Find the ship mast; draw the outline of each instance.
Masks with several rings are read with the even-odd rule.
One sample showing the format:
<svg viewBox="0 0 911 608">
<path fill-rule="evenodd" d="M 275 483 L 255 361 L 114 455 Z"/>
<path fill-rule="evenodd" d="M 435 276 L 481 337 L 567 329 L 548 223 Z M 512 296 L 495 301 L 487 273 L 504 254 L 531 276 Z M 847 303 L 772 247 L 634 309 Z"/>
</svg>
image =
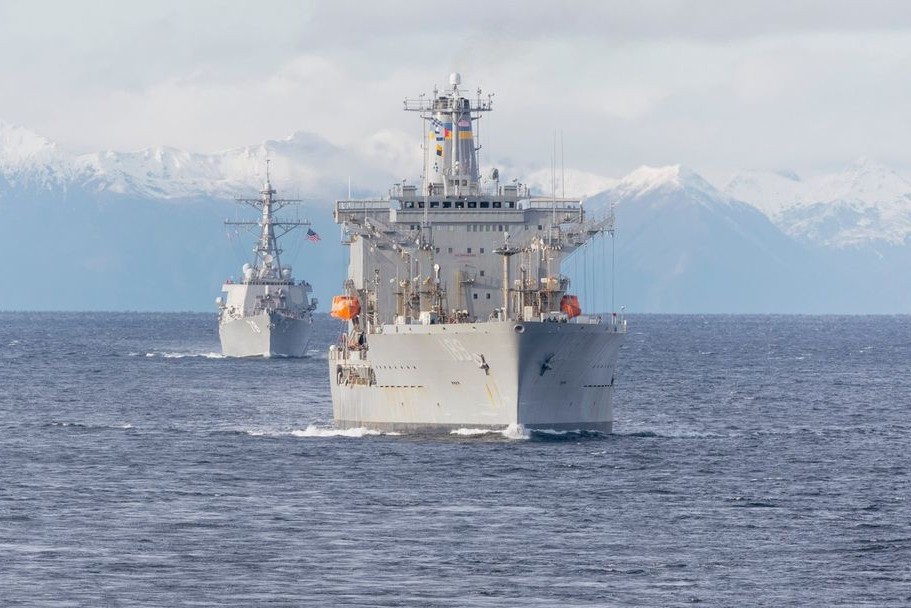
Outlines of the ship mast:
<svg viewBox="0 0 911 608">
<path fill-rule="evenodd" d="M 480 177 L 477 155 L 480 146 L 475 146 L 473 123 L 479 120 L 483 112 L 492 111 L 492 95 L 488 94 L 486 101 L 481 98 L 481 89 L 477 91 L 478 97 L 473 101 L 467 98 L 460 89 L 462 75 L 454 73 L 449 76 L 450 88 L 444 91 L 434 90 L 430 100 L 421 95 L 418 99 L 405 99 L 404 110 L 418 112 L 427 124 L 423 147 L 424 151 L 424 163 L 422 193 L 431 196 L 437 195 L 454 196 L 478 194 Z"/>
<path fill-rule="evenodd" d="M 225 225 L 244 226 L 249 227 L 256 226 L 260 227 L 260 235 L 253 249 L 254 253 L 253 275 L 251 279 L 245 278 L 245 282 L 277 281 L 282 282 L 290 279 L 290 271 L 284 276 L 280 258 L 283 251 L 278 244 L 278 240 L 287 233 L 301 226 L 309 226 L 311 222 L 303 220 L 280 221 L 276 219 L 275 213 L 287 205 L 304 202 L 300 199 L 281 199 L 275 198 L 276 191 L 271 184 L 269 165 L 271 161 L 266 159 L 266 180 L 260 192 L 260 198 L 236 198 L 236 202 L 248 204 L 261 212 L 260 219 L 256 221 L 233 221 L 225 220 Z"/>
</svg>

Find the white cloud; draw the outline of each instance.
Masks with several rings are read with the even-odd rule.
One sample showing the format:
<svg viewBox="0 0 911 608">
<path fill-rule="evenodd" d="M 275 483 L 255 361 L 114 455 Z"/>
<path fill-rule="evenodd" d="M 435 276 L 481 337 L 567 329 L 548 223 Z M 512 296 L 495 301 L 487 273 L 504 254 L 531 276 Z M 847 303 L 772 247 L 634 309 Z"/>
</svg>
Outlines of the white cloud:
<svg viewBox="0 0 911 608">
<path fill-rule="evenodd" d="M 66 3 L 7 1 L 0 8 L 0 119 L 27 126 L 74 150 L 131 149 L 163 144 L 207 152 L 310 130 L 339 145 L 363 145 L 367 159 L 404 172 L 421 140 L 415 116 L 401 112 L 401 100 L 445 83 L 449 70 L 460 70 L 468 87 L 496 91 L 494 114 L 480 123 L 485 164 L 549 167 L 554 131 L 565 134 L 567 165 L 597 174 L 621 174 L 638 165 L 682 163 L 710 172 L 746 166 L 807 169 L 836 165 L 864 153 L 898 166 L 911 165 L 906 143 L 911 137 L 905 101 L 911 92 L 911 5 L 903 2 L 704 2 L 672 0 L 636 2 L 510 3 L 467 2 L 457 16 L 430 2 L 392 2 L 162 2 L 142 4 L 102 1 Z"/>
</svg>

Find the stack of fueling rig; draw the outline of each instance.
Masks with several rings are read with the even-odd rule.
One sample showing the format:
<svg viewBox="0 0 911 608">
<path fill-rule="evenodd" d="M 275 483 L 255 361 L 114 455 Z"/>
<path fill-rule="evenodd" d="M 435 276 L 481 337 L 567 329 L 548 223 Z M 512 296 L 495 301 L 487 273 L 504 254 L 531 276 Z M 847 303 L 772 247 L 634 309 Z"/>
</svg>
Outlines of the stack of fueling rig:
<svg viewBox="0 0 911 608">
<path fill-rule="evenodd" d="M 491 97 L 470 99 L 462 95 L 460 75 L 452 74 L 449 89 L 406 101 L 404 110 L 417 113 L 426 126 L 422 185 L 397 184 L 385 200 L 337 200 L 334 215 L 351 254 L 344 294 L 334 298 L 331 314 L 348 324 L 338 343 L 330 347 L 329 362 L 334 419 L 340 428 L 363 427 L 390 430 L 500 429 L 514 424 L 534 429 L 611 431 L 614 368 L 627 324 L 620 315 L 583 315 L 577 297 L 568 293 L 569 279 L 560 272 L 562 261 L 596 234 L 613 231 L 612 217 L 597 221 L 586 218 L 580 199 L 532 196 L 520 183 L 501 185 L 495 169 L 481 182 L 475 137 L 479 119 L 493 108 Z"/>
</svg>

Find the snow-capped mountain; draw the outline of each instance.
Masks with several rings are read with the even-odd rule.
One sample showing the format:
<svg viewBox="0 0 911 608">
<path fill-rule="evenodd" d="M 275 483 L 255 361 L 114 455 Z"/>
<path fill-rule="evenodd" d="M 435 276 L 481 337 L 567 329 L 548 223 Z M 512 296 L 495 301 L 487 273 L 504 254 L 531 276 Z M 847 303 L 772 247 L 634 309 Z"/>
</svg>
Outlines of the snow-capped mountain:
<svg viewBox="0 0 911 608">
<path fill-rule="evenodd" d="M 373 136 L 363 150 L 353 151 L 337 146 L 312 133 L 297 132 L 285 138 L 208 154 L 193 153 L 163 146 L 131 152 L 107 151 L 77 155 L 61 150 L 57 144 L 26 129 L 0 122 L 0 197 L 13 191 L 66 192 L 76 189 L 91 193 L 164 200 L 210 198 L 230 198 L 256 188 L 263 182 L 266 158 L 272 161 L 273 181 L 283 195 L 293 194 L 301 198 L 322 199 L 341 193 L 347 186 L 348 177 L 354 174 L 360 183 L 387 185 L 393 179 L 382 163 L 370 162 L 372 153 L 385 150 L 382 135 Z"/>
<path fill-rule="evenodd" d="M 341 283 L 345 267 L 344 248 L 329 236 L 336 229 L 328 209 L 333 199 L 345 196 L 350 176 L 355 197 L 376 195 L 420 166 L 420 147 L 395 131 L 368 135 L 353 150 L 308 133 L 204 155 L 162 146 L 134 152 L 71 153 L 27 129 L 0 123 L 0 250 L 11 260 L 20 251 L 29 251 L 29 264 L 7 264 L 6 289 L 0 291 L 0 309 L 115 310 L 208 310 L 221 282 L 248 260 L 249 248 L 224 232 L 223 219 L 238 209 L 224 200 L 255 193 L 264 179 L 265 159 L 272 159 L 272 180 L 281 195 L 316 202 L 302 211 L 325 238 L 318 245 L 301 238 L 288 244 L 292 265 L 303 266 L 321 301 L 327 301 Z M 741 172 L 720 190 L 686 166 L 642 167 L 619 179 L 567 168 L 524 171 L 516 167 L 500 167 L 500 182 L 516 177 L 540 194 L 599 192 L 584 201 L 588 214 L 617 213 L 617 231 L 611 248 L 605 248 L 608 237 L 598 237 L 588 246 L 564 270 L 569 274 L 592 271 L 604 278 L 610 251 L 616 251 L 616 302 L 638 312 L 902 312 L 911 300 L 911 286 L 895 279 L 911 268 L 911 185 L 892 170 L 865 159 L 836 174 L 803 179 L 791 173 Z M 599 288 L 589 283 L 594 308 L 609 301 L 603 279 Z M 189 204 L 166 204 L 162 201 L 185 201 Z"/>
<path fill-rule="evenodd" d="M 841 248 L 872 244 L 904 245 L 911 236 L 911 184 L 889 168 L 873 160 L 861 158 L 840 172 L 801 180 L 797 175 L 756 171 L 742 172 L 734 176 L 723 189 L 727 194 L 750 203 L 762 211 L 787 234 L 822 246 Z"/>
<path fill-rule="evenodd" d="M 586 209 L 596 214 L 606 213 L 612 204 L 615 208 L 618 228 L 616 242 L 618 282 L 636 296 L 626 300 L 634 309 L 651 311 L 674 310 L 685 312 L 718 312 L 735 309 L 747 311 L 780 310 L 795 306 L 781 295 L 792 287 L 793 269 L 800 257 L 792 240 L 783 235 L 760 211 L 719 191 L 691 169 L 676 165 L 658 168 L 641 167 L 618 181 L 608 189 L 585 201 Z"/>
</svg>

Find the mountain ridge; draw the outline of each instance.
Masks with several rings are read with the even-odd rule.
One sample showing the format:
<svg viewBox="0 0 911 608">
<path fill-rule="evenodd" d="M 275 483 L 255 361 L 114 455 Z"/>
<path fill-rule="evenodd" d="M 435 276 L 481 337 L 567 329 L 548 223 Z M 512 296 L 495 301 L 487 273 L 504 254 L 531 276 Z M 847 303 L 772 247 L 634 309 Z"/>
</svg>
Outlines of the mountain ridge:
<svg viewBox="0 0 911 608">
<path fill-rule="evenodd" d="M 315 202 L 308 212 L 315 230 L 328 237 L 335 227 L 328 212 L 332 200 L 346 195 L 349 176 L 357 177 L 351 194 L 356 197 L 376 196 L 402 174 L 370 160 L 378 155 L 397 158 L 411 154 L 396 133 L 380 133 L 360 152 L 338 146 L 313 133 L 298 131 L 285 137 L 205 155 L 162 145 L 132 152 L 69 153 L 49 139 L 22 128 L 0 122 L 0 241 L 8 260 L 17 251 L 32 251 L 29 265 L 10 264 L 6 279 L 11 288 L 0 293 L 0 308 L 83 310 L 208 310 L 223 280 L 236 273 L 250 251 L 228 247 L 222 221 L 230 212 L 224 201 L 259 191 L 267 158 L 272 159 L 272 181 L 282 196 Z M 720 189 L 687 165 L 642 166 L 617 179 L 574 169 L 529 171 L 524 183 L 538 194 L 563 193 L 566 178 L 567 193 L 596 190 L 583 204 L 590 217 L 616 213 L 617 284 L 625 287 L 618 300 L 641 312 L 902 312 L 911 298 L 911 288 L 896 280 L 911 264 L 911 185 L 894 171 L 869 159 L 861 159 L 840 172 L 805 179 L 791 172 L 739 172 Z M 322 243 L 298 248 L 318 298 L 327 303 L 343 280 L 345 249 L 334 239 L 324 237 Z M 589 268 L 607 264 L 602 251 Z M 500 176 L 521 172 L 506 164 Z M 613 301 L 600 292 L 597 302 Z"/>
</svg>

